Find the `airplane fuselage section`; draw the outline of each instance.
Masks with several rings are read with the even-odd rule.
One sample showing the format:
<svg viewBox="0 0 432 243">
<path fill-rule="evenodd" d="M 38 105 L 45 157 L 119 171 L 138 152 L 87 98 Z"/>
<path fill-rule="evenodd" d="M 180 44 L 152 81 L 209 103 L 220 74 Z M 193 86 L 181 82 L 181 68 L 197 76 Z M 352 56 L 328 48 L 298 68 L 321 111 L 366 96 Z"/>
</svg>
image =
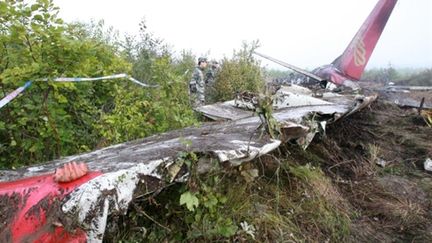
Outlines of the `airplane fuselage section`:
<svg viewBox="0 0 432 243">
<path fill-rule="evenodd" d="M 326 80 L 338 85 L 343 85 L 347 80 L 352 81 L 353 79 L 347 76 L 342 73 L 335 67 L 331 64 L 327 65 L 326 65 L 319 67 L 312 71 L 314 74 Z"/>
</svg>

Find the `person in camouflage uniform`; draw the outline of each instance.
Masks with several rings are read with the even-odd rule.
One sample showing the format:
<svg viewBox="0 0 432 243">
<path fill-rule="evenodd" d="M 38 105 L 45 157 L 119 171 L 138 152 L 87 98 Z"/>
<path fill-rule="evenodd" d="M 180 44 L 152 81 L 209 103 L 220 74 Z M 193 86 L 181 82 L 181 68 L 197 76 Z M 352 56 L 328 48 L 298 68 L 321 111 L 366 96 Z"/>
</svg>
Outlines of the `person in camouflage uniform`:
<svg viewBox="0 0 432 243">
<path fill-rule="evenodd" d="M 216 61 L 211 61 L 208 69 L 205 76 L 205 82 L 206 86 L 205 93 L 206 102 L 208 103 L 212 103 L 216 102 L 216 91 L 214 85 L 215 87 L 215 79 L 217 74 L 219 70 L 219 63 Z"/>
<path fill-rule="evenodd" d="M 206 77 L 205 82 L 207 84 L 213 84 L 215 80 L 216 75 L 219 69 L 219 63 L 216 61 L 211 61 L 208 69 L 206 73 Z"/>
<path fill-rule="evenodd" d="M 189 90 L 193 107 L 197 107 L 205 104 L 205 81 L 203 72 L 207 66 L 207 59 L 203 57 L 199 57 L 201 58 L 198 58 L 198 64 L 194 70 L 193 75 L 192 73 L 192 78 L 189 84 Z"/>
</svg>

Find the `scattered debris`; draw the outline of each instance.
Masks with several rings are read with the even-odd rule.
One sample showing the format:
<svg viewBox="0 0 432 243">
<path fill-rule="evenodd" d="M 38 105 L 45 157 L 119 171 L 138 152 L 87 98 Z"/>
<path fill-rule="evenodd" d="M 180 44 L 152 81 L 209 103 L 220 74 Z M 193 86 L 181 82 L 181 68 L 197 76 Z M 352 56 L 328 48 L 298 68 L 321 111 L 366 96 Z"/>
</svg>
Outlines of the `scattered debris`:
<svg viewBox="0 0 432 243">
<path fill-rule="evenodd" d="M 420 113 L 420 114 L 423 118 L 427 125 L 432 128 L 432 110 L 422 110 Z"/>
<path fill-rule="evenodd" d="M 367 148 L 359 143 L 357 137 L 348 137 L 341 132 L 347 129 L 348 136 L 356 135 L 368 141 L 369 136 L 377 136 L 374 141 L 386 152 L 371 162 L 389 165 L 387 161 L 397 164 L 393 158 L 399 157 L 398 151 L 412 140 L 408 131 L 392 130 L 394 126 L 400 128 L 402 123 L 411 121 L 410 117 L 400 115 L 401 109 L 393 105 L 393 110 L 383 103 L 376 105 L 370 111 L 358 115 L 379 117 L 377 122 L 361 118 L 356 120 L 342 119 L 356 111 L 367 106 L 375 100 L 376 96 L 362 97 L 326 94 L 321 98 L 331 104 L 310 105 L 277 109 L 273 114 L 283 133 L 280 139 L 272 139 L 266 134 L 257 134 L 257 129 L 260 125 L 260 119 L 251 112 L 249 116 L 235 120 L 223 122 L 205 123 L 201 126 L 188 128 L 116 145 L 89 153 L 69 157 L 42 165 L 10 171 L 0 171 L 0 180 L 7 181 L 46 174 L 47 178 L 34 185 L 38 187 L 48 181 L 53 181 L 52 171 L 57 167 L 65 168 L 65 164 L 71 161 L 87 161 L 90 172 L 71 187 L 69 183 L 52 183 L 64 197 L 54 193 L 51 198 L 59 198 L 56 208 L 41 203 L 40 215 L 58 215 L 54 217 L 48 216 L 45 221 L 41 220 L 39 225 L 56 225 L 56 232 L 71 231 L 78 229 L 83 229 L 79 237 L 85 236 L 90 241 L 100 242 L 103 238 L 110 218 L 125 214 L 131 203 L 138 196 L 149 196 L 164 189 L 173 182 L 187 182 L 190 175 L 186 163 L 177 163 L 179 158 L 187 158 L 182 153 L 193 153 L 197 155 L 198 174 L 203 174 L 214 168 L 214 163 L 226 166 L 241 166 L 240 173 L 245 179 L 256 183 L 260 181 L 257 169 L 248 166 L 246 162 L 268 153 L 287 142 L 300 142 L 325 129 L 326 125 L 341 119 L 339 124 L 326 132 L 334 139 L 336 126 L 341 129 L 336 133 L 344 143 L 340 145 L 328 144 L 329 148 L 337 150 L 343 145 L 348 147 L 348 154 Z M 351 181 L 339 172 L 352 166 L 357 179 L 366 178 L 375 175 L 368 172 L 375 166 L 369 167 L 370 163 L 357 162 L 336 163 L 328 169 L 333 173 L 339 170 L 338 176 L 342 176 L 338 182 L 341 186 L 350 184 L 360 190 L 367 180 Z M 417 204 L 391 202 L 383 213 L 400 220 L 406 212 L 411 213 L 418 208 Z M 340 194 L 325 187 L 317 191 L 335 205 L 342 205 L 338 200 Z M 360 204 L 363 208 L 371 207 L 375 209 L 387 199 L 387 195 L 378 195 L 379 202 Z M 396 143 L 381 144 L 386 138 L 382 135 L 390 134 L 394 137 L 401 137 Z M 422 145 L 408 151 L 425 153 L 427 146 L 422 135 Z M 370 219 L 378 224 L 387 222 L 378 214 L 372 214 Z M 345 153 L 333 152 L 329 156 L 338 160 Z M 8 195 L 13 195 L 9 189 L 6 194 L 0 189 L 0 195 L 6 195 L 5 202 L 9 202 Z M 7 225 L 14 225 L 17 221 L 13 218 L 7 218 Z M 0 233 L 0 239 L 8 234 L 10 227 Z M 390 211 L 401 206 L 400 216 Z M 232 112 L 247 111 L 233 106 Z M 15 211 L 25 210 L 20 202 Z M 310 150 L 316 150 L 318 143 L 312 143 Z M 314 184 L 313 188 L 322 188 L 322 179 L 319 184 Z M 197 201 L 186 200 L 193 208 Z M 304 197 L 311 198 L 310 192 L 304 191 Z M 383 110 L 393 112 L 391 117 L 388 113 L 382 114 Z M 37 198 L 44 202 L 45 194 Z M 32 191 L 26 194 L 30 201 Z M 410 218 L 409 223 L 414 225 L 415 220 Z M 374 113 L 377 107 L 381 109 L 378 113 Z M 104 172 L 95 175 L 94 171 Z M 63 191 L 66 185 L 70 189 Z M 54 211 L 48 213 L 48 207 Z M 411 155 L 402 159 L 413 158 Z M 316 159 L 308 158 L 308 162 Z M 240 232 L 250 235 L 240 229 Z M 427 126 L 420 129 L 429 129 Z M 374 221 L 373 216 L 379 220 Z M 254 236 L 259 239 L 259 234 Z M 386 124 L 384 127 L 378 124 Z"/>
<path fill-rule="evenodd" d="M 249 235 L 255 240 L 255 236 L 256 230 L 254 226 L 255 225 L 248 224 L 248 222 L 244 221 L 240 223 L 241 228 L 243 232 Z"/>
<path fill-rule="evenodd" d="M 428 110 L 432 109 L 432 86 L 392 86 L 390 87 L 378 88 L 377 90 L 381 98 L 388 100 L 401 107 L 414 108 L 419 110 L 419 112 L 422 110 Z"/>
<path fill-rule="evenodd" d="M 88 153 L 64 158 L 39 166 L 35 169 L 31 167 L 16 170 L 0 171 L 0 181 L 11 181 L 27 177 L 48 174 L 53 181 L 52 172 L 56 168 L 63 168 L 58 171 L 58 180 L 68 179 L 82 173 L 71 173 L 70 169 L 74 164 L 64 165 L 72 161 L 86 161 L 89 171 L 99 171 L 104 173 L 91 180 L 77 179 L 82 183 L 68 189 L 61 196 L 73 189 L 66 198 L 61 197 L 61 205 L 54 214 L 58 215 L 66 229 L 84 229 L 89 242 L 102 242 L 109 216 L 121 215 L 125 214 L 136 193 L 141 195 L 159 191 L 174 181 L 185 182 L 189 176 L 187 166 L 183 164 L 179 165 L 175 164 L 180 152 L 192 152 L 198 156 L 198 160 L 202 157 L 216 158 L 219 163 L 237 166 L 271 152 L 283 143 L 290 141 L 303 141 L 304 148 L 309 144 L 316 133 L 326 128 L 324 126 L 349 115 L 369 105 L 375 100 L 376 96 L 364 97 L 342 96 L 332 97 L 332 102 L 304 95 L 305 100 L 310 99 L 314 103 L 291 104 L 280 99 L 281 105 L 273 113 L 272 119 L 280 128 L 282 134 L 279 139 L 271 138 L 269 134 L 257 132 L 258 128 L 262 125 L 262 120 L 256 116 L 254 111 L 249 111 L 236 107 L 233 101 L 225 103 L 222 107 L 218 104 L 197 108 L 206 116 L 233 120 L 222 123 L 208 123 L 198 127 L 192 127 L 112 146 Z M 258 170 L 251 169 L 245 171 L 243 176 L 251 181 L 258 176 Z M 43 224 L 51 225 L 59 220 L 47 218 Z M 231 114 L 227 117 L 225 113 L 225 108 L 230 106 Z M 286 91 L 281 97 L 292 98 Z M 10 188 L 5 192 L 8 194 L 14 188 Z M 40 201 L 48 196 L 41 196 Z M 44 208 L 41 213 L 47 213 Z M 144 188 L 145 192 L 138 190 Z M 0 188 L 4 187 L 0 182 Z"/>
<path fill-rule="evenodd" d="M 427 158 L 424 163 L 424 168 L 427 172 L 428 171 L 432 172 L 432 160 L 429 158 Z"/>
<path fill-rule="evenodd" d="M 385 166 L 389 164 L 389 162 L 383 159 L 379 158 L 376 160 L 376 164 L 384 168 Z"/>
</svg>

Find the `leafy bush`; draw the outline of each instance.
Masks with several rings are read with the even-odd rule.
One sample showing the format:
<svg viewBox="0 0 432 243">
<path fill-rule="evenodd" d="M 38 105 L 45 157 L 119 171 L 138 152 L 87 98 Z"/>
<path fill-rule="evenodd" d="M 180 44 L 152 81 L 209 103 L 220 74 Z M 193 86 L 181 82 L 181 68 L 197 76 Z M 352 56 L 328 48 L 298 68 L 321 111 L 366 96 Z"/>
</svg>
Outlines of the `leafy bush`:
<svg viewBox="0 0 432 243">
<path fill-rule="evenodd" d="M 421 72 L 414 74 L 410 75 L 407 79 L 400 82 L 401 85 L 405 85 L 424 86 L 432 86 L 432 67 Z"/>
<path fill-rule="evenodd" d="M 165 45 L 146 30 L 145 24 L 141 22 L 141 40 L 135 41 L 131 37 L 121 42 L 111 28 L 107 32 L 102 22 L 87 24 L 76 23 L 66 24 L 57 16 L 58 10 L 50 0 L 38 0 L 32 5 L 19 1 L 0 2 L 0 92 L 2 97 L 24 84 L 24 81 L 58 77 L 94 77 L 126 72 L 141 80 L 149 81 L 160 86 L 158 89 L 146 89 L 125 80 L 75 83 L 35 82 L 19 97 L 0 110 L 0 168 L 10 168 L 54 159 L 63 156 L 87 151 L 112 144 L 186 126 L 196 122 L 195 116 L 189 105 L 186 78 L 181 69 L 190 64 L 192 56 L 185 53 L 180 59 L 174 59 Z"/>
<path fill-rule="evenodd" d="M 430 68 L 425 69 L 421 68 L 394 68 L 390 65 L 386 68 L 374 68 L 366 71 L 361 78 L 362 80 L 378 82 L 386 84 L 389 82 L 393 82 L 399 85 L 427 86 L 432 85 L 432 69 Z"/>
<path fill-rule="evenodd" d="M 116 54 L 113 47 L 98 39 L 91 38 L 82 25 L 66 25 L 57 16 L 58 9 L 49 0 L 38 0 L 31 5 L 18 1 L 8 1 L 0 3 L 0 76 L 0 86 L 3 96 L 20 86 L 27 80 L 34 80 L 40 78 L 51 78 L 61 76 L 96 76 L 128 71 L 130 67 L 126 61 Z M 0 124 L 0 167 L 8 167 L 34 163 L 38 161 L 50 160 L 60 156 L 89 150 L 97 143 L 98 134 L 93 128 L 93 124 L 98 120 L 99 110 L 112 99 L 110 95 L 113 87 L 110 82 L 75 83 L 36 82 L 20 97 L 1 109 Z"/>
<path fill-rule="evenodd" d="M 254 58 L 253 53 L 254 50 L 259 47 L 258 41 L 255 41 L 250 44 L 244 42 L 241 50 L 235 51 L 233 57 L 230 59 L 224 58 L 221 65 L 221 69 L 218 74 L 215 82 L 216 98 L 218 101 L 222 101 L 231 99 L 235 96 L 236 92 L 248 91 L 253 92 L 261 92 L 264 86 L 264 81 L 259 61 Z"/>
<path fill-rule="evenodd" d="M 138 89 L 134 87 L 122 85 L 116 85 L 114 93 L 115 100 L 113 104 L 115 108 L 111 111 L 103 113 L 101 123 L 97 124 L 96 129 L 100 130 L 101 135 L 104 139 L 105 145 L 122 142 L 151 135 L 157 133 L 188 126 L 197 122 L 195 115 L 192 110 L 189 103 L 188 86 L 189 79 L 184 75 L 184 71 L 194 57 L 190 53 L 184 52 L 180 58 L 174 59 L 170 53 L 166 45 L 160 40 L 155 37 L 148 31 L 144 21 L 140 25 L 140 38 L 137 42 L 132 38 L 126 38 L 124 51 L 129 61 L 132 65 L 132 72 L 133 76 L 159 86 L 157 89 Z"/>
<path fill-rule="evenodd" d="M 163 56 L 155 59 L 150 67 L 153 76 L 153 80 L 161 87 L 150 90 L 121 85 L 117 85 L 114 104 L 115 107 L 113 111 L 103 114 L 102 121 L 96 127 L 109 144 L 127 141 L 133 139 L 144 137 L 155 133 L 164 132 L 168 130 L 180 128 L 193 124 L 197 122 L 196 118 L 190 106 L 186 83 L 184 81 L 181 76 L 176 75 L 169 56 Z"/>
<path fill-rule="evenodd" d="M 125 72 L 140 80 L 159 85 L 158 89 L 145 89 L 125 80 L 113 81 L 68 83 L 50 82 L 35 82 L 19 97 L 1 109 L 0 126 L 0 168 L 11 168 L 51 160 L 64 156 L 88 151 L 105 146 L 195 124 L 197 119 L 189 104 L 188 85 L 196 57 L 189 52 L 184 51 L 176 59 L 166 44 L 149 32 L 144 21 L 140 24 L 140 35 L 137 39 L 128 35 L 124 41 L 120 41 L 117 34 L 111 29 L 106 30 L 102 21 L 88 24 L 76 23 L 65 24 L 57 15 L 58 9 L 51 0 L 36 0 L 30 4 L 22 1 L 0 1 L 0 92 L 2 97 L 23 85 L 25 81 L 59 77 L 95 77 Z M 250 44 L 244 43 L 242 49 L 234 52 L 232 59 L 224 59 L 220 72 L 216 81 L 217 99 L 224 100 L 232 98 L 236 91 L 259 91 L 263 86 L 262 72 L 258 61 L 253 58 L 252 51 L 259 46 L 257 41 Z"/>
</svg>

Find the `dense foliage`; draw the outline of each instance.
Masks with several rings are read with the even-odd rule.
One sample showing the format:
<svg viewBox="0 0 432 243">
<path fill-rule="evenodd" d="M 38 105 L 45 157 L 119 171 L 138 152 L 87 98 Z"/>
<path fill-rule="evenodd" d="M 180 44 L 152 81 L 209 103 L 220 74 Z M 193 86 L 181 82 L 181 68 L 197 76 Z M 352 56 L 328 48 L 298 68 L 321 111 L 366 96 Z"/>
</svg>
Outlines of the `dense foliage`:
<svg viewBox="0 0 432 243">
<path fill-rule="evenodd" d="M 432 69 L 423 69 L 419 68 L 415 69 L 409 68 L 395 68 L 390 64 L 385 68 L 373 68 L 365 71 L 361 79 L 367 81 L 372 81 L 381 83 L 386 84 L 390 82 L 401 85 L 428 86 L 432 86 Z"/>
<path fill-rule="evenodd" d="M 92 37 L 83 25 L 66 25 L 57 16 L 58 9 L 49 0 L 41 0 L 32 5 L 25 4 L 21 1 L 6 1 L 0 3 L 0 76 L 0 84 L 3 96 L 19 86 L 26 80 L 34 80 L 40 78 L 51 78 L 61 76 L 97 76 L 119 72 L 129 71 L 130 65 L 117 55 L 115 47 L 108 45 L 101 40 Z M 64 155 L 88 150 L 94 147 L 98 140 L 98 131 L 93 129 L 94 122 L 98 120 L 99 112 L 106 103 L 112 99 L 110 84 L 96 83 L 68 83 L 36 82 L 27 90 L 25 95 L 13 101 L 1 110 L 0 131 L 0 162 L 1 167 L 8 167 L 52 159 Z"/>
<path fill-rule="evenodd" d="M 188 85 L 195 63 L 196 57 L 186 50 L 176 54 L 162 41 L 149 32 L 144 20 L 140 25 L 140 33 L 139 37 L 129 36 L 122 38 L 112 29 L 105 28 L 103 22 L 79 23 L 64 23 L 57 15 L 59 10 L 51 0 L 35 0 L 32 4 L 17 0 L 0 2 L 0 98 L 5 96 L 29 80 L 34 82 L 22 95 L 0 109 L 0 168 L 14 168 L 54 159 L 64 156 L 88 151 L 113 144 L 195 124 L 199 121 L 191 108 L 188 92 Z M 225 100 L 234 96 L 236 91 L 258 91 L 263 87 L 263 81 L 259 64 L 252 56 L 252 51 L 259 45 L 256 41 L 249 45 L 245 43 L 240 51 L 235 51 L 233 58 L 223 60 L 215 85 L 217 92 L 212 94 L 213 101 Z M 92 82 L 54 82 L 49 80 L 58 77 L 96 77 L 110 75 L 118 73 L 127 73 L 139 80 L 158 86 L 158 88 L 144 88 L 126 80 L 116 80 Z M 49 81 L 39 81 L 45 78 Z"/>
<path fill-rule="evenodd" d="M 261 91 L 264 87 L 264 82 L 260 63 L 253 55 L 254 50 L 259 47 L 258 40 L 251 43 L 243 43 L 242 49 L 238 51 L 234 51 L 234 55 L 231 59 L 225 58 L 222 63 L 221 69 L 217 77 L 215 85 L 216 94 L 215 95 L 217 100 L 228 100 L 233 98 L 237 92 L 247 91 L 256 92 Z"/>
<path fill-rule="evenodd" d="M 30 4 L 20 0 L 0 1 L 0 98 L 4 97 L 28 80 L 35 81 L 26 92 L 0 110 L 0 169 L 33 164 L 114 144 L 196 124 L 198 120 L 190 106 L 188 87 L 196 57 L 187 50 L 175 55 L 162 40 L 152 36 L 143 20 L 140 26 L 140 37 L 126 36 L 123 40 L 111 29 L 106 30 L 102 22 L 86 24 L 76 23 L 65 23 L 57 16 L 58 10 L 51 0 L 35 0 Z M 384 191 L 374 178 L 376 174 L 399 169 L 394 165 L 380 169 L 374 165 L 379 153 L 378 144 L 370 145 L 370 162 L 355 153 L 356 149 L 343 149 L 347 136 L 320 145 L 312 144 L 311 153 L 292 147 L 281 148 L 277 153 L 283 160 L 271 155 L 221 174 L 218 163 L 209 163 L 214 166 L 206 176 L 197 176 L 198 154 L 179 152 L 178 161 L 188 166 L 190 177 L 187 184 L 177 184 L 162 191 L 157 200 L 151 197 L 152 204 L 142 199 L 133 202 L 126 216 L 121 217 L 118 233 L 107 232 L 108 240 L 135 242 L 186 241 L 195 242 L 218 241 L 258 242 L 293 241 L 309 241 L 332 242 L 353 241 L 350 236 L 357 231 L 369 241 L 377 229 L 394 228 L 394 232 L 406 232 L 414 236 L 424 223 L 423 210 L 404 194 L 394 195 Z M 236 92 L 244 91 L 259 92 L 264 87 L 263 72 L 253 54 L 259 42 L 245 43 L 232 57 L 223 59 L 215 81 L 212 100 L 221 101 L 233 98 Z M 395 80 L 412 85 L 431 85 L 431 68 L 415 76 L 390 67 L 383 69 L 368 70 L 362 78 L 386 83 Z M 140 80 L 158 86 L 158 88 L 144 88 L 126 80 L 93 82 L 61 83 L 51 81 L 56 77 L 97 77 L 125 72 Z M 264 96 L 256 112 L 264 116 L 268 132 L 273 136 L 272 131 L 277 129 L 271 119 L 271 100 Z M 422 152 L 427 150 L 412 141 L 412 123 L 405 124 L 409 129 L 409 150 L 404 156 L 411 158 L 412 147 Z M 357 148 L 369 143 L 369 137 L 350 137 L 349 141 L 359 141 L 348 146 Z M 357 128 L 377 129 L 372 134 L 380 133 L 383 127 L 368 125 L 363 117 L 357 117 L 361 122 Z M 266 74 L 268 78 L 284 78 L 292 72 L 271 71 Z M 397 120 L 397 130 L 384 121 L 388 134 L 393 134 L 405 125 Z M 329 136 L 337 137 L 347 129 L 340 125 L 338 130 L 330 130 Z M 374 206 L 365 195 L 372 195 L 381 207 Z M 353 155 L 359 158 L 355 164 L 351 163 Z M 263 165 L 267 161 L 270 168 L 266 171 Z M 386 137 L 380 136 L 374 139 L 379 142 Z M 340 196 L 350 190 L 356 193 Z M 369 191 L 369 187 L 376 191 L 376 196 Z M 345 171 L 341 175 L 332 171 Z M 392 120 L 402 117 L 399 113 Z M 36 81 L 44 78 L 49 81 Z"/>
<path fill-rule="evenodd" d="M 409 85 L 428 86 L 432 86 L 432 68 L 428 68 L 430 69 L 426 69 L 417 73 L 412 74 L 407 78 L 400 81 L 399 83 L 403 85 Z"/>
<path fill-rule="evenodd" d="M 3 97 L 29 80 L 59 77 L 94 77 L 126 72 L 132 73 L 136 78 L 161 85 L 156 89 L 146 89 L 125 80 L 113 81 L 69 83 L 47 82 L 36 82 L 21 96 L 1 109 L 0 126 L 0 168 L 8 168 L 50 160 L 62 156 L 87 151 L 99 147 L 140 137 L 159 132 L 192 124 L 197 121 L 189 105 L 186 81 L 183 68 L 195 58 L 188 53 L 175 60 L 165 46 L 141 28 L 141 39 L 137 41 L 129 38 L 122 42 L 110 31 L 104 31 L 103 23 L 85 25 L 77 23 L 67 25 L 57 16 L 58 10 L 50 0 L 39 0 L 31 5 L 18 1 L 0 1 L 0 96 Z"/>
<path fill-rule="evenodd" d="M 126 38 L 124 52 L 128 60 L 132 65 L 132 76 L 142 80 L 147 80 L 153 84 L 159 85 L 158 89 L 144 89 L 133 86 L 115 85 L 114 89 L 115 95 L 114 101 L 115 107 L 111 112 L 102 114 L 101 124 L 96 125 L 106 142 L 110 143 L 115 142 L 122 142 L 150 135 L 156 133 L 187 126 L 197 122 L 195 115 L 190 107 L 188 91 L 188 84 L 190 76 L 184 73 L 187 67 L 192 68 L 195 57 L 187 52 L 183 52 L 179 58 L 174 58 L 167 47 L 162 41 L 156 38 L 148 32 L 145 23 L 142 21 L 140 31 L 140 39 L 137 41 L 132 38 Z"/>
</svg>

